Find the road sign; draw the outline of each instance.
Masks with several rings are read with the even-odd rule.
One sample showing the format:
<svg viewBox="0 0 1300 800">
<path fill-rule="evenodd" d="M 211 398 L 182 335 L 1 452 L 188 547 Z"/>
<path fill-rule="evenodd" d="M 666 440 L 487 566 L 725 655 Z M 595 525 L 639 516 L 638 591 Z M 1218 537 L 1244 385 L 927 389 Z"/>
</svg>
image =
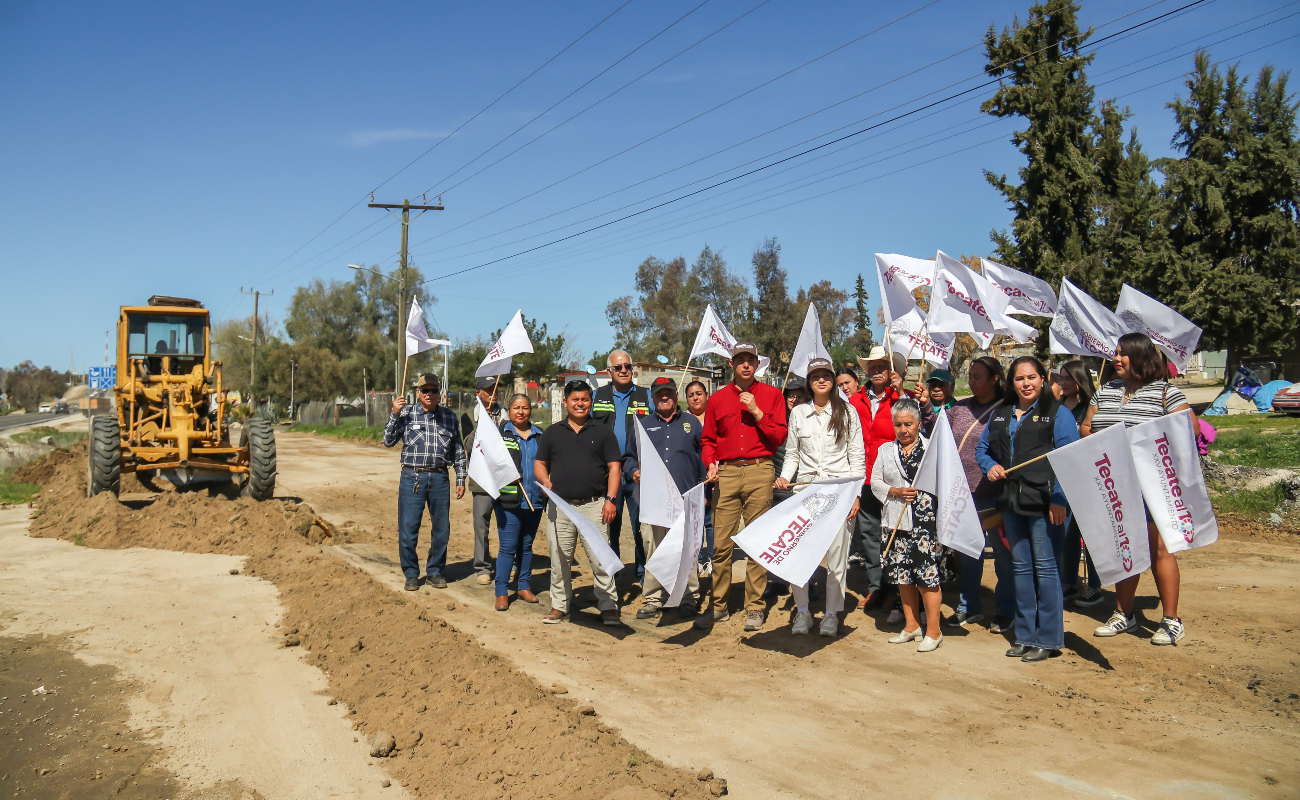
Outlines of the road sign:
<svg viewBox="0 0 1300 800">
<path fill-rule="evenodd" d="M 110 366 L 106 367 L 92 367 L 88 369 L 88 378 L 89 388 L 93 390 L 98 389 L 114 389 L 116 382 L 116 366 Z"/>
</svg>

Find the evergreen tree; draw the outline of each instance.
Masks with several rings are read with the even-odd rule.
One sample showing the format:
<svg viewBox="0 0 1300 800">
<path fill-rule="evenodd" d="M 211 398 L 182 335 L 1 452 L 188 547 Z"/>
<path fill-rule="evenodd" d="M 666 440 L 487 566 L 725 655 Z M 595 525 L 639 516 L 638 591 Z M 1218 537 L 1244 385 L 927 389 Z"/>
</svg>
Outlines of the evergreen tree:
<svg viewBox="0 0 1300 800">
<path fill-rule="evenodd" d="M 1288 73 L 1276 76 L 1271 66 L 1263 68 L 1251 92 L 1234 65 L 1223 73 L 1205 51 L 1199 52 L 1185 84 L 1188 94 L 1169 103 L 1178 126 L 1172 143 L 1184 157 L 1162 160 L 1156 164 L 1166 177 L 1161 193 L 1168 206 L 1170 240 L 1177 259 L 1167 278 L 1166 301 L 1183 310 L 1205 330 L 1205 347 L 1228 347 L 1230 366 L 1253 354 L 1273 354 L 1295 341 L 1298 320 L 1292 305 L 1300 272 L 1300 230 L 1297 225 L 1300 202 L 1300 146 L 1296 137 L 1296 104 L 1287 93 Z"/>
<path fill-rule="evenodd" d="M 756 345 L 759 353 L 773 359 L 768 375 L 784 374 L 798 336 L 803 317 L 795 308 L 789 296 L 786 271 L 780 266 L 780 246 L 775 237 L 766 238 L 752 255 L 755 291 L 751 329 L 747 335 L 732 329 L 733 335 L 749 337 Z"/>
<path fill-rule="evenodd" d="M 1020 184 L 1012 185 L 1005 176 L 986 172 L 986 180 L 1003 195 L 1015 217 L 1010 231 L 992 232 L 996 260 L 1041 277 L 1055 285 L 1064 274 L 1076 279 L 1088 253 L 1098 181 L 1094 161 L 1093 109 L 1094 91 L 1083 72 L 1094 58 L 1080 49 L 1092 32 L 1078 29 L 1078 5 L 1074 0 L 1047 0 L 1033 5 L 1023 26 L 1018 18 L 999 35 L 991 25 L 985 37 L 986 73 L 1004 80 L 995 95 L 983 103 L 980 110 L 997 117 L 1024 117 L 1027 127 L 1013 134 L 1012 141 L 1029 162 L 1019 170 Z"/>
<path fill-rule="evenodd" d="M 1097 123 L 1096 164 L 1098 183 L 1095 226 L 1091 243 L 1094 256 L 1090 270 L 1091 280 L 1084 288 L 1100 301 L 1113 306 L 1125 282 L 1153 296 L 1164 294 L 1163 277 L 1173 262 L 1158 187 L 1151 177 L 1152 165 L 1138 142 L 1136 130 L 1131 128 L 1125 145 L 1123 123 L 1130 114 L 1127 108 L 1121 111 L 1110 101 L 1103 101 Z"/>
</svg>

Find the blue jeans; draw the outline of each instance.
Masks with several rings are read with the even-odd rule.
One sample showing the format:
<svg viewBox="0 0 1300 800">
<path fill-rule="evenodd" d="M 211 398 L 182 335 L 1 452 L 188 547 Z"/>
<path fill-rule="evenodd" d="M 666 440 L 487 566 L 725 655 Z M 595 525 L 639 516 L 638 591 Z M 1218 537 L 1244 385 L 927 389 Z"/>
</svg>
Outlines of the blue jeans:
<svg viewBox="0 0 1300 800">
<path fill-rule="evenodd" d="M 1064 526 L 1050 524 L 1045 516 L 1024 516 L 1007 511 L 1003 515 L 1003 525 L 1011 547 L 1016 592 L 1015 641 L 1020 645 L 1060 651 L 1064 645 L 1063 614 L 1063 596 L 1058 567 L 1064 536 Z"/>
<path fill-rule="evenodd" d="M 620 550 L 621 524 L 624 518 L 624 504 L 631 524 L 635 548 L 634 556 L 637 582 L 643 581 L 644 566 L 646 559 L 640 526 L 639 507 L 634 494 L 635 484 L 621 482 L 619 491 L 615 498 L 616 515 L 608 526 L 608 541 L 615 554 L 621 555 Z"/>
<path fill-rule="evenodd" d="M 698 557 L 698 564 L 702 565 L 711 563 L 714 551 L 713 509 L 712 494 L 712 486 L 706 492 L 706 497 L 710 497 L 710 501 L 706 506 L 705 511 L 704 534 L 704 541 Z"/>
<path fill-rule="evenodd" d="M 994 594 L 996 616 L 1012 619 L 1016 616 L 1016 594 L 1011 553 L 1003 544 L 999 532 L 995 530 L 986 534 L 993 552 L 994 568 L 996 580 Z M 978 560 L 957 552 L 960 568 L 959 602 L 956 609 L 970 616 L 983 615 L 983 607 L 979 594 L 981 586 L 984 562 L 983 552 Z M 994 505 L 977 503 L 977 508 L 983 509 Z"/>
<path fill-rule="evenodd" d="M 511 569 L 517 565 L 519 570 L 517 589 L 531 591 L 533 547 L 534 538 L 543 514 L 542 509 L 532 510 L 526 506 L 505 509 L 498 501 L 495 506 L 498 534 L 498 552 L 495 564 L 495 596 L 507 596 Z"/>
<path fill-rule="evenodd" d="M 1066 533 L 1061 553 L 1060 572 L 1063 588 L 1078 590 L 1079 564 L 1082 555 L 1086 560 L 1086 576 L 1088 586 L 1097 591 L 1101 588 L 1100 579 L 1090 555 L 1083 550 L 1081 542 L 1081 533 L 1076 519 L 1071 514 L 1066 523 Z"/>
<path fill-rule="evenodd" d="M 426 574 L 439 576 L 446 565 L 450 526 L 449 518 L 450 502 L 450 481 L 447 472 L 418 472 L 403 466 L 399 483 L 398 516 L 399 537 L 398 546 L 401 566 L 406 578 L 418 578 L 420 573 L 416 549 L 424 510 L 427 505 L 430 516 L 431 526 L 430 547 L 426 564 Z"/>
</svg>

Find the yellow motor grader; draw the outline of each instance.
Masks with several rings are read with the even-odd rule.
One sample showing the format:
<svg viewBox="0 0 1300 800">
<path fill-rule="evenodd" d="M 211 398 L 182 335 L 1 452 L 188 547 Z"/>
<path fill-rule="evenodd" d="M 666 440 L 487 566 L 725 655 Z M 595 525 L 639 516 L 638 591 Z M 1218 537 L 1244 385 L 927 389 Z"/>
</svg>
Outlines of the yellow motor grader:
<svg viewBox="0 0 1300 800">
<path fill-rule="evenodd" d="M 160 474 L 178 486 L 236 480 L 243 495 L 262 501 L 273 497 L 276 474 L 276 451 L 273 427 L 268 419 L 252 417 L 244 422 L 238 446 L 231 444 L 227 391 L 222 385 L 221 362 L 212 360 L 209 312 L 197 300 L 153 295 L 145 306 L 121 306 L 117 329 L 116 414 L 91 416 L 87 494 L 119 493 L 121 473 L 134 473 L 147 485 Z"/>
</svg>

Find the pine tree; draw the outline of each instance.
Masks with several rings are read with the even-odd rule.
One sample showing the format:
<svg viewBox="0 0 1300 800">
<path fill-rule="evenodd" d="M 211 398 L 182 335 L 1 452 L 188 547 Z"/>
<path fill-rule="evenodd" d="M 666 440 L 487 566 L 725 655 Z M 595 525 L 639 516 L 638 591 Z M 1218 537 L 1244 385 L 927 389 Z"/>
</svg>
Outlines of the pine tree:
<svg viewBox="0 0 1300 800">
<path fill-rule="evenodd" d="M 997 117 L 1022 116 L 1028 127 L 1013 134 L 1012 141 L 1029 161 L 1018 173 L 1021 183 L 1012 186 L 1005 176 L 986 172 L 986 178 L 1005 198 L 1015 217 L 1010 231 L 993 231 L 996 260 L 1039 276 L 1053 284 L 1084 267 L 1095 214 L 1094 207 L 1098 182 L 1094 162 L 1093 108 L 1094 90 L 1083 72 L 1094 57 L 1079 50 L 1092 32 L 1080 31 L 1077 18 L 1079 6 L 1074 0 L 1047 0 L 1031 6 L 1027 21 L 1022 25 L 1019 18 L 999 35 L 991 25 L 985 37 L 986 73 L 1004 81 L 993 97 L 983 103 L 980 110 Z"/>
<path fill-rule="evenodd" d="M 1136 129 L 1130 129 L 1127 146 L 1124 142 L 1124 120 L 1131 115 L 1127 108 L 1121 111 L 1110 101 L 1103 101 L 1096 129 L 1097 141 L 1095 149 L 1098 181 L 1095 224 L 1091 242 L 1093 257 L 1084 288 L 1103 303 L 1115 305 L 1124 282 L 1157 297 L 1163 293 L 1163 276 L 1172 265 L 1172 256 L 1158 187 L 1151 177 L 1152 165 L 1138 142 Z"/>
<path fill-rule="evenodd" d="M 749 335 L 761 354 L 771 358 L 773 363 L 769 375 L 779 375 L 784 373 L 799 333 L 802 317 L 796 310 L 789 296 L 786 271 L 780 266 L 780 246 L 774 236 L 764 240 L 754 252 L 752 258 L 755 291 L 753 320 Z M 735 336 L 745 335 L 732 331 Z"/>
<path fill-rule="evenodd" d="M 865 287 L 864 276 L 860 272 L 857 277 L 854 293 L 855 305 L 854 332 L 852 339 L 852 347 L 860 354 L 865 356 L 874 344 L 874 339 L 869 308 L 869 295 Z"/>
<path fill-rule="evenodd" d="M 1204 51 L 1198 53 L 1185 85 L 1188 94 L 1169 103 L 1178 126 L 1172 143 L 1184 157 L 1162 160 L 1156 165 L 1166 177 L 1161 193 L 1168 207 L 1170 240 L 1177 259 L 1166 280 L 1167 296 L 1205 330 L 1204 347 L 1228 347 L 1230 365 L 1254 354 L 1274 354 L 1296 340 L 1298 319 L 1292 306 L 1300 273 L 1300 230 L 1296 227 L 1300 205 L 1300 146 L 1296 137 L 1296 105 L 1287 93 L 1288 73 L 1276 77 L 1272 68 L 1263 68 L 1251 93 L 1234 65 L 1223 73 Z"/>
</svg>

